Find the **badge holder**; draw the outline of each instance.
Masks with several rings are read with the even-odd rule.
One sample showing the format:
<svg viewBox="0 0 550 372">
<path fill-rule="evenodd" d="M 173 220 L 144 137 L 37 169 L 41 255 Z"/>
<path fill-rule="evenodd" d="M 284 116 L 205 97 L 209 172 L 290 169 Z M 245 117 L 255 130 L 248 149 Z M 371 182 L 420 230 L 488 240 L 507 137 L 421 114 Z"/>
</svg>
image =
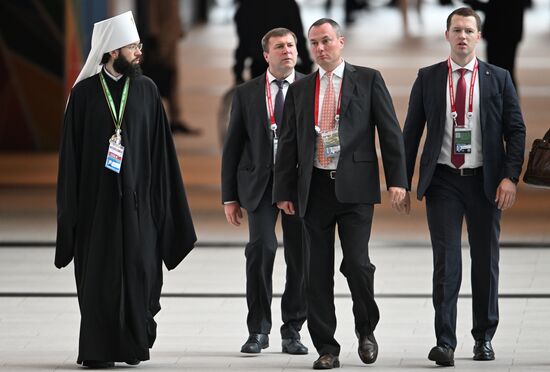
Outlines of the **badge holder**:
<svg viewBox="0 0 550 372">
<path fill-rule="evenodd" d="M 117 173 L 120 173 L 121 165 L 123 158 L 124 148 L 121 144 L 121 129 L 116 129 L 115 134 L 110 138 L 109 143 L 109 147 L 105 165 L 106 168 L 111 170 Z"/>
<path fill-rule="evenodd" d="M 270 126 L 273 134 L 273 164 L 275 164 L 278 146 L 278 141 L 277 132 L 276 132 L 278 127 L 276 123 L 275 123 Z"/>
<path fill-rule="evenodd" d="M 468 113 L 468 127 L 460 127 L 456 126 L 456 113 L 454 113 L 453 118 L 455 126 L 454 129 L 454 135 L 453 133 L 454 139 L 454 154 L 470 154 L 472 151 L 472 142 L 471 140 L 472 132 L 470 124 L 471 124 L 471 113 Z"/>
<path fill-rule="evenodd" d="M 324 151 L 326 157 L 332 158 L 338 156 L 340 152 L 340 145 L 338 129 L 339 127 L 339 115 L 335 115 L 335 128 L 332 130 L 326 132 L 322 132 L 321 135 L 323 143 Z"/>
</svg>

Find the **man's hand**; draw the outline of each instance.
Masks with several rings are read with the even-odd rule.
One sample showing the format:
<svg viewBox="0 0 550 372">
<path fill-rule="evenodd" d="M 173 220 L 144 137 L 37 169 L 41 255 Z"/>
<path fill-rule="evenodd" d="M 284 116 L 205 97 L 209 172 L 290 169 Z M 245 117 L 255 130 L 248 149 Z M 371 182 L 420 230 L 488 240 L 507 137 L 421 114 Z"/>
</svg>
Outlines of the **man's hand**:
<svg viewBox="0 0 550 372">
<path fill-rule="evenodd" d="M 243 217 L 242 211 L 240 206 L 239 203 L 235 202 L 234 203 L 224 204 L 224 210 L 227 221 L 231 224 L 235 226 L 240 226 L 240 221 Z"/>
<path fill-rule="evenodd" d="M 517 185 L 508 178 L 504 178 L 500 183 L 496 191 L 496 195 L 495 202 L 497 203 L 497 207 L 501 210 L 505 210 L 509 208 L 514 204 L 516 197 Z"/>
<path fill-rule="evenodd" d="M 408 215 L 410 212 L 411 204 L 410 197 L 410 193 L 408 192 L 406 192 L 405 196 L 402 201 L 403 202 L 399 203 L 397 207 L 397 211 L 400 213 L 404 213 Z"/>
<path fill-rule="evenodd" d="M 285 214 L 290 215 L 294 215 L 295 213 L 295 211 L 293 203 L 290 201 L 281 201 L 277 202 L 277 207 L 282 210 L 283 210 Z"/>
<path fill-rule="evenodd" d="M 400 206 L 406 195 L 407 194 L 405 188 L 399 187 L 389 187 L 388 191 L 389 191 L 392 208 L 397 209 L 395 210 L 400 211 Z"/>
</svg>

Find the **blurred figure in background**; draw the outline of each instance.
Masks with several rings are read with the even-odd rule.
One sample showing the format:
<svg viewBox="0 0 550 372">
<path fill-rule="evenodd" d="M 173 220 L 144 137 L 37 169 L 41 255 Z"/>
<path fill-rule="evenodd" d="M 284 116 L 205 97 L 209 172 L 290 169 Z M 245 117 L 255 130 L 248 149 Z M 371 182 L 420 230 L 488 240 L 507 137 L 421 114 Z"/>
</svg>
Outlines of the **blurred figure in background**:
<svg viewBox="0 0 550 372">
<path fill-rule="evenodd" d="M 485 17 L 482 29 L 482 36 L 486 41 L 486 52 L 488 62 L 495 65 L 503 68 L 509 71 L 517 91 L 517 80 L 514 72 L 515 68 L 515 61 L 517 49 L 523 35 L 523 22 L 524 10 L 532 5 L 532 0 L 523 0 L 503 1 L 491 0 L 484 2 L 477 0 L 463 0 L 465 4 L 469 5 L 475 10 L 479 10 L 485 13 Z"/>
<path fill-rule="evenodd" d="M 270 30 L 277 27 L 284 27 L 292 31 L 297 37 L 297 47 L 299 59 L 295 69 L 299 72 L 306 74 L 310 73 L 313 64 L 307 48 L 307 42 L 304 35 L 299 6 L 295 0 L 266 0 L 262 1 L 252 0 L 236 0 L 238 7 L 234 17 L 238 39 L 238 45 L 235 51 L 235 62 L 233 69 L 236 85 L 245 81 L 243 75 L 247 59 L 251 59 L 250 66 L 250 78 L 254 78 L 264 73 L 268 66 L 261 47 L 261 38 Z"/>
<path fill-rule="evenodd" d="M 409 25 L 408 20 L 408 16 L 409 0 L 398 0 L 399 5 L 402 17 L 403 31 L 404 37 L 409 37 L 410 35 Z M 415 6 L 417 12 L 417 16 L 420 24 L 422 23 L 421 11 L 422 7 L 422 0 L 414 0 Z"/>
<path fill-rule="evenodd" d="M 147 51 L 142 64 L 143 72 L 157 83 L 161 96 L 165 99 L 168 106 L 170 125 L 172 132 L 193 135 L 199 134 L 200 130 L 191 128 L 180 118 L 182 110 L 178 93 L 178 50 L 177 46 L 180 40 L 185 35 L 179 12 L 179 0 L 149 1 L 139 0 L 138 5 L 140 30 L 142 30 L 144 47 Z"/>
</svg>

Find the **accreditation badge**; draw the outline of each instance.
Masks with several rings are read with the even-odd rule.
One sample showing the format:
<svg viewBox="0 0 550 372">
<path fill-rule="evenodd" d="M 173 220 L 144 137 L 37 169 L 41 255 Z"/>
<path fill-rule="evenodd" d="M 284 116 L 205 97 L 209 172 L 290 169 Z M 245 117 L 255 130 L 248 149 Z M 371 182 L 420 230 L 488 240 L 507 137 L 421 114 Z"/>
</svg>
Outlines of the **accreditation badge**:
<svg viewBox="0 0 550 372">
<path fill-rule="evenodd" d="M 105 167 L 117 173 L 120 173 L 121 165 L 123 158 L 124 148 L 121 144 L 113 143 L 115 142 L 110 142 L 107 156 L 106 160 Z"/>
<path fill-rule="evenodd" d="M 326 157 L 335 157 L 339 155 L 340 149 L 340 144 L 339 140 L 338 129 L 336 129 L 321 133 L 323 143 L 324 151 Z"/>
<path fill-rule="evenodd" d="M 454 154 L 470 154 L 472 151 L 471 134 L 472 132 L 470 128 L 456 127 L 454 129 Z"/>
</svg>

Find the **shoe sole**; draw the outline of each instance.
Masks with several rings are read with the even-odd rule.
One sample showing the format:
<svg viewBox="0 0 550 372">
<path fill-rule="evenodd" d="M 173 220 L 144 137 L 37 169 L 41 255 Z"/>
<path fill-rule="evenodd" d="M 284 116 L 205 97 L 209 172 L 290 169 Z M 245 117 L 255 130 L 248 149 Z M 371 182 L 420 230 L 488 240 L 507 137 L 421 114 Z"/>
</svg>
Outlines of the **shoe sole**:
<svg viewBox="0 0 550 372">
<path fill-rule="evenodd" d="M 435 362 L 437 365 L 449 367 L 452 366 L 454 366 L 454 360 L 442 360 L 437 358 L 430 353 L 428 356 L 428 359 Z"/>
<path fill-rule="evenodd" d="M 495 359 L 494 355 L 493 357 L 474 357 L 473 360 L 478 361 L 490 361 L 495 360 Z"/>
<path fill-rule="evenodd" d="M 282 352 L 285 353 L 292 355 L 304 355 L 308 354 L 308 351 L 302 352 L 290 352 L 287 347 L 283 346 L 282 348 Z"/>
<path fill-rule="evenodd" d="M 261 353 L 261 350 L 264 349 L 268 348 L 269 347 L 269 343 L 268 343 L 264 345 L 261 345 L 261 347 L 260 351 L 244 351 L 242 348 L 240 352 L 242 353 L 249 354 L 257 354 Z"/>
<path fill-rule="evenodd" d="M 359 355 L 361 360 L 364 364 L 371 364 L 375 363 L 375 362 L 377 359 L 377 352 L 372 359 L 365 359 Z"/>
<path fill-rule="evenodd" d="M 328 369 L 339 368 L 340 366 L 340 365 L 339 361 L 335 361 L 332 366 L 333 367 L 326 367 L 314 366 L 313 369 L 320 370 L 324 370 Z"/>
</svg>

